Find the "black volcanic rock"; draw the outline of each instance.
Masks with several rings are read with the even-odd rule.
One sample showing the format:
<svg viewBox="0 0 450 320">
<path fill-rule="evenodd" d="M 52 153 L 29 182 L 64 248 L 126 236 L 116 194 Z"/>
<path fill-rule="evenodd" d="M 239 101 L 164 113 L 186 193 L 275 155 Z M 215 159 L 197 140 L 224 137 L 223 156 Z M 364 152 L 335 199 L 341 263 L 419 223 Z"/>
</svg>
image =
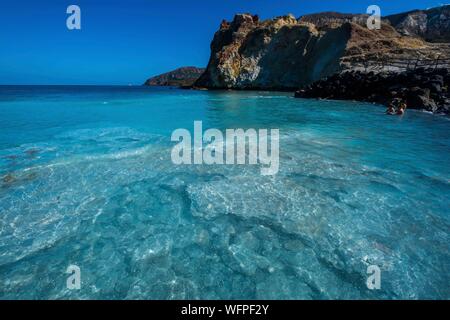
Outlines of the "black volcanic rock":
<svg viewBox="0 0 450 320">
<path fill-rule="evenodd" d="M 387 105 L 395 98 L 401 99 L 407 103 L 408 108 L 426 110 L 435 113 L 440 113 L 449 114 L 450 107 L 449 102 L 450 93 L 449 91 L 450 83 L 447 69 L 429 69 L 420 68 L 401 73 L 381 73 L 377 74 L 372 72 L 368 73 L 360 71 L 349 71 L 335 74 L 331 76 L 304 87 L 297 91 L 295 96 L 299 98 L 317 98 L 343 100 L 354 100 L 379 103 Z"/>
<path fill-rule="evenodd" d="M 146 81 L 144 85 L 151 86 L 169 86 L 188 87 L 192 86 L 203 73 L 205 70 L 204 68 L 192 67 L 182 67 L 167 73 L 162 74 L 151 78 Z"/>
<path fill-rule="evenodd" d="M 424 109 L 429 111 L 436 112 L 437 110 L 437 106 L 433 99 L 430 99 L 430 90 L 428 89 L 422 89 L 418 87 L 415 87 L 410 89 L 407 95 L 407 103 L 409 108 L 416 109 Z"/>
</svg>

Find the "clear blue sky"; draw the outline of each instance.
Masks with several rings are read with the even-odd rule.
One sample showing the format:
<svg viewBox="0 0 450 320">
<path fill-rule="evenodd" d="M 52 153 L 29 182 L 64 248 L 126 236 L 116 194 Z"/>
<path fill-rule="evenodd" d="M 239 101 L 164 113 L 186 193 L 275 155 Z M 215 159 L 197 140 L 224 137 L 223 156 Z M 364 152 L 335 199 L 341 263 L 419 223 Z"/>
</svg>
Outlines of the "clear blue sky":
<svg viewBox="0 0 450 320">
<path fill-rule="evenodd" d="M 325 11 L 334 11 L 354 13 L 363 13 L 370 4 L 377 4 L 382 8 L 382 16 L 418 8 L 422 9 L 440 5 L 444 1 L 428 0 L 319 0 L 151 0 L 0 0 L 0 84 L 140 84 L 150 76 L 186 65 L 205 66 L 208 60 L 210 42 L 222 19 L 231 20 L 235 13 L 249 12 L 259 14 L 263 19 L 291 13 L 298 17 L 304 14 Z M 69 31 L 66 27 L 66 9 L 71 3 L 81 7 L 82 30 Z"/>
</svg>

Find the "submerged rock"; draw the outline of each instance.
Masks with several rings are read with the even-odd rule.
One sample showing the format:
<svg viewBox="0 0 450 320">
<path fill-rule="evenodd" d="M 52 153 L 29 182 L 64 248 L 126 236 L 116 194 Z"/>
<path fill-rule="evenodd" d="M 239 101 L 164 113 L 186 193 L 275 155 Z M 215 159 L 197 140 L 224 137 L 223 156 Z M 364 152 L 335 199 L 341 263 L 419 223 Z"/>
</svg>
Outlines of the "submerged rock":
<svg viewBox="0 0 450 320">
<path fill-rule="evenodd" d="M 11 185 L 15 182 L 16 182 L 17 179 L 11 174 L 9 174 L 5 175 L 2 179 L 3 185 L 1 186 L 6 187 L 7 187 Z"/>
<path fill-rule="evenodd" d="M 150 263 L 156 259 L 165 257 L 169 254 L 172 244 L 170 237 L 167 235 L 162 234 L 158 234 L 148 238 L 144 241 L 134 250 L 133 255 L 133 263 L 142 263 L 146 264 Z"/>
<path fill-rule="evenodd" d="M 31 149 L 29 149 L 25 151 L 26 155 L 30 158 L 34 158 L 40 151 L 39 149 L 33 148 Z"/>
</svg>

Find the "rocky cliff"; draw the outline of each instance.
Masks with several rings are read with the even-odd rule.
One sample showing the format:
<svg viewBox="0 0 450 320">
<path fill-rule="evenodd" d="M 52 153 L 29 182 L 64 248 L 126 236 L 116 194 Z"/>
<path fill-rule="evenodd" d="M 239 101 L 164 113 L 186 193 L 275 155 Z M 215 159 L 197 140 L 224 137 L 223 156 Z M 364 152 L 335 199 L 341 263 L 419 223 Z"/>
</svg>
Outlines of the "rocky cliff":
<svg viewBox="0 0 450 320">
<path fill-rule="evenodd" d="M 420 37 L 430 42 L 450 42 L 450 5 L 444 6 L 427 10 L 416 10 L 409 12 L 388 16 L 384 19 L 388 20 L 402 35 L 416 36 Z"/>
<path fill-rule="evenodd" d="M 153 86 L 192 86 L 199 77 L 203 74 L 205 70 L 204 68 L 190 67 L 182 67 L 167 73 L 162 74 L 151 78 L 146 81 L 144 85 Z"/>
<path fill-rule="evenodd" d="M 248 14 L 237 14 L 231 22 L 223 21 L 211 44 L 211 56 L 206 71 L 195 84 L 196 87 L 246 89 L 293 90 L 321 79 L 334 73 L 378 63 L 385 59 L 428 58 L 433 59 L 440 55 L 450 57 L 450 49 L 440 44 L 427 42 L 423 37 L 399 32 L 395 26 L 402 30 L 401 23 L 406 17 L 388 18 L 383 20 L 381 30 L 369 30 L 366 25 L 367 16 L 328 12 L 319 14 L 309 15 L 297 19 L 291 15 L 263 21 L 256 16 Z M 436 14 L 431 12 L 427 13 L 432 21 Z M 445 35 L 447 31 L 442 31 L 440 35 Z"/>
</svg>

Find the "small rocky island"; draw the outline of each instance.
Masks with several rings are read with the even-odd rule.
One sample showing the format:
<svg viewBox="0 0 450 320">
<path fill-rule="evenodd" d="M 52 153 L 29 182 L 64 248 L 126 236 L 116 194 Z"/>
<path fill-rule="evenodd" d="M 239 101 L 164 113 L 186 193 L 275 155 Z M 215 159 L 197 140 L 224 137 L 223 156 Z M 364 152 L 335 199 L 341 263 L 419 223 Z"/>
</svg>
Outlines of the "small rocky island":
<svg viewBox="0 0 450 320">
<path fill-rule="evenodd" d="M 159 75 L 153 77 L 147 80 L 144 85 L 151 86 L 169 86 L 184 87 L 188 87 L 192 86 L 203 73 L 205 70 L 204 68 L 192 67 L 182 67 L 175 70 Z"/>
</svg>

